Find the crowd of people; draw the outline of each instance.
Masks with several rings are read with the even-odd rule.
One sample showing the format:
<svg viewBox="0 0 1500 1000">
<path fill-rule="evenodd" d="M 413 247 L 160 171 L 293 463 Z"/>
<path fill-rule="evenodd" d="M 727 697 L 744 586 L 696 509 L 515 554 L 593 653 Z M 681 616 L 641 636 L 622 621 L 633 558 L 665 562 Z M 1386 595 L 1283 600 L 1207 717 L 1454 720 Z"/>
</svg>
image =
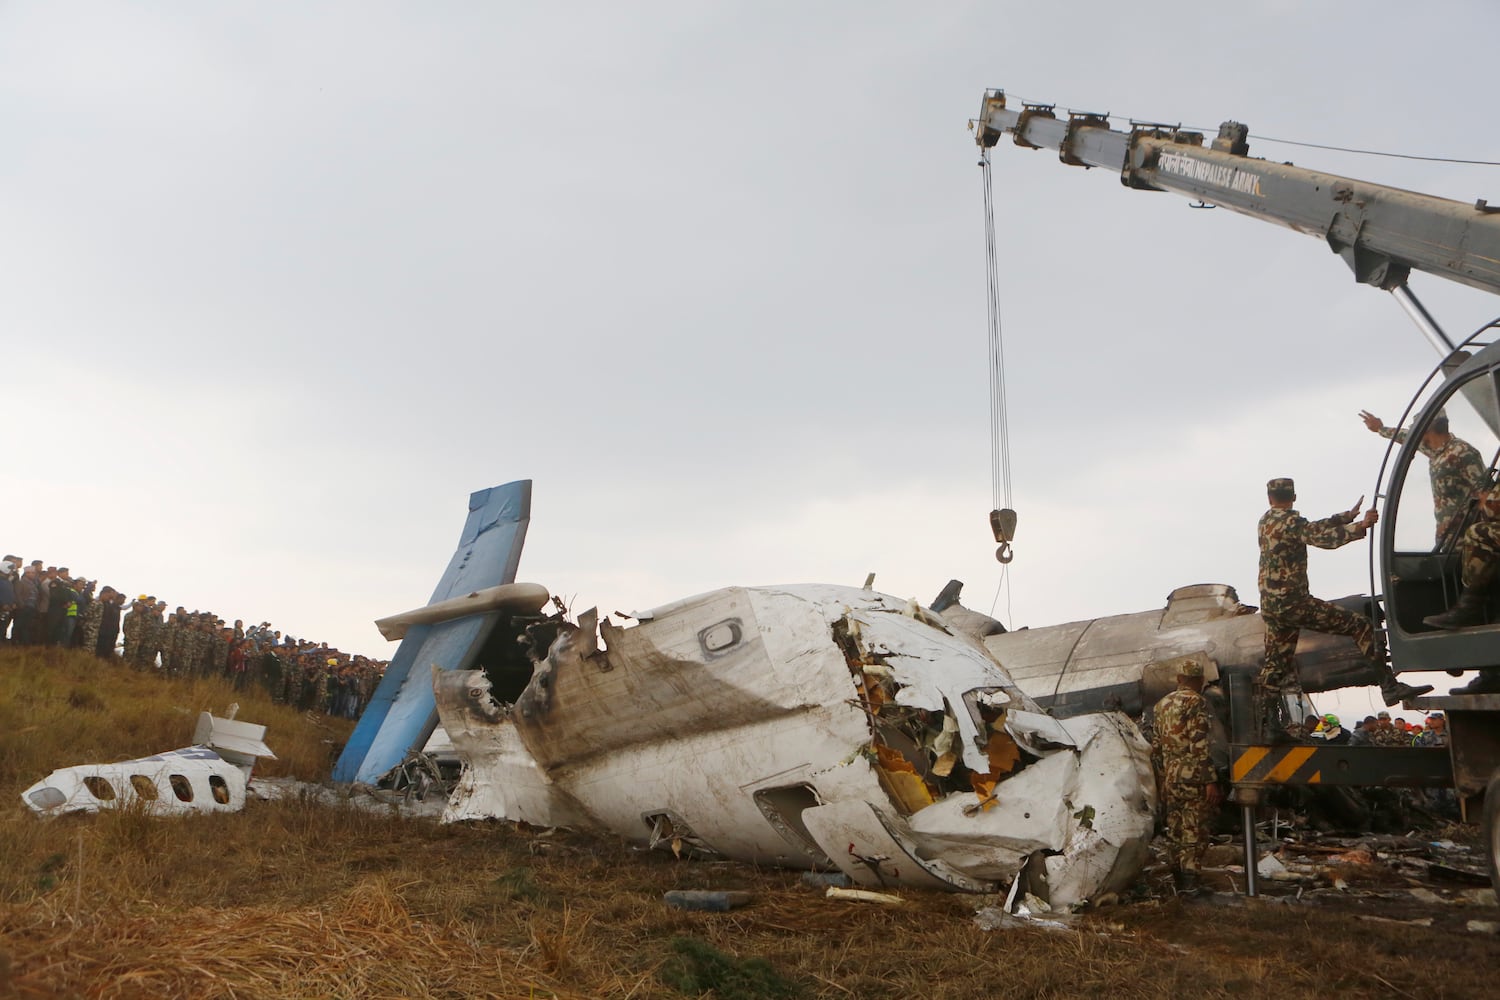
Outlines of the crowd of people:
<svg viewBox="0 0 1500 1000">
<path fill-rule="evenodd" d="M 1443 747 L 1447 745 L 1446 720 L 1443 712 L 1432 712 L 1422 723 L 1412 723 L 1398 716 L 1393 718 L 1390 712 L 1382 710 L 1377 715 L 1367 716 L 1352 730 L 1343 727 L 1338 716 L 1332 713 L 1307 716 L 1302 723 L 1289 727 L 1289 734 L 1296 738 L 1340 745 L 1390 747 Z"/>
<path fill-rule="evenodd" d="M 227 677 L 239 690 L 258 684 L 277 702 L 341 717 L 358 718 L 383 675 L 387 662 L 344 652 L 328 644 L 284 636 L 267 621 L 247 629 L 241 619 L 230 625 L 213 612 L 189 611 L 180 606 L 168 614 L 167 603 L 145 593 L 132 599 L 109 585 L 97 588 L 97 581 L 72 576 L 68 567 L 45 566 L 40 559 L 25 565 L 19 556 L 7 555 L 0 562 L 0 641 L 18 645 L 76 648 L 142 671 L 155 670 L 172 677 Z"/>
</svg>

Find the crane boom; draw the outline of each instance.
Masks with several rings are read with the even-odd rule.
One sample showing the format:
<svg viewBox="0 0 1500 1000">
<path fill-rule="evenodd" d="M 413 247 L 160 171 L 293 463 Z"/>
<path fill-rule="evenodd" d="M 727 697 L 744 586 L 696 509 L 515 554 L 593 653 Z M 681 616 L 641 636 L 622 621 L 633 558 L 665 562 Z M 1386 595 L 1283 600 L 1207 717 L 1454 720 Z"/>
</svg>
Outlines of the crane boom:
<svg viewBox="0 0 1500 1000">
<path fill-rule="evenodd" d="M 1219 135 L 1206 147 L 1203 134 L 1173 126 L 1133 123 L 1129 132 L 1110 129 L 1107 116 L 1070 111 L 1063 121 L 1050 105 L 1023 104 L 1020 110 L 1009 109 L 1003 90 L 986 91 L 976 130 L 976 142 L 989 149 L 1008 131 L 1022 147 L 1056 149 L 1065 164 L 1115 169 L 1126 186 L 1139 189 L 1171 191 L 1323 239 L 1351 266 L 1358 281 L 1399 293 L 1413 268 L 1500 295 L 1500 207 L 1491 208 L 1482 200 L 1472 204 L 1247 156 L 1247 126 L 1231 121 L 1221 124 Z"/>
</svg>

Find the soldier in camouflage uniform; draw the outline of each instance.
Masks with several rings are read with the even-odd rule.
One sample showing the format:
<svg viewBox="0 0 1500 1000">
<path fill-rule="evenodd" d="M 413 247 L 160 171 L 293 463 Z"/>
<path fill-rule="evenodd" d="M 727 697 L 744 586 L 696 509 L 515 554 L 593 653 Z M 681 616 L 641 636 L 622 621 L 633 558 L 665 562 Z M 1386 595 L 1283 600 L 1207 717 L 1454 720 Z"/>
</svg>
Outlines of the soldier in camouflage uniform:
<svg viewBox="0 0 1500 1000">
<path fill-rule="evenodd" d="M 154 667 L 159 653 L 165 653 L 167 605 L 165 601 L 157 601 L 147 619 L 147 641 L 143 643 L 142 651 L 144 659 L 143 665 L 148 668 Z"/>
<path fill-rule="evenodd" d="M 80 620 L 80 648 L 92 654 L 95 653 L 102 621 L 105 602 L 113 593 L 113 588 L 105 586 L 96 599 L 89 602 Z"/>
<path fill-rule="evenodd" d="M 146 599 L 145 594 L 132 601 L 122 623 L 123 641 L 123 660 L 134 667 L 138 667 L 140 655 L 139 651 L 142 621 L 144 621 L 144 607 Z"/>
<path fill-rule="evenodd" d="M 1423 434 L 1419 450 L 1429 461 L 1429 469 L 1436 522 L 1436 547 L 1442 548 L 1445 539 L 1456 539 L 1470 502 L 1489 485 L 1487 466 L 1478 451 L 1473 446 L 1450 433 L 1447 416 L 1441 415 L 1434 420 L 1430 428 Z M 1385 438 L 1404 443 L 1408 435 L 1406 430 L 1386 427 L 1380 419 L 1367 411 L 1361 411 L 1360 415 L 1369 429 Z"/>
<path fill-rule="evenodd" d="M 1195 659 L 1186 659 L 1177 678 L 1177 688 L 1154 705 L 1153 762 L 1160 780 L 1170 860 L 1177 888 L 1186 891 L 1195 889 L 1202 855 L 1209 841 L 1209 825 L 1223 798 L 1210 757 L 1208 705 L 1201 692 L 1204 684 L 1203 664 Z"/>
<path fill-rule="evenodd" d="M 1388 706 L 1430 691 L 1431 686 L 1416 687 L 1398 682 L 1386 663 L 1384 649 L 1367 617 L 1310 596 L 1306 568 L 1307 544 L 1331 550 L 1360 538 L 1379 520 L 1373 507 L 1357 521 L 1363 498 L 1350 510 L 1316 521 L 1308 521 L 1293 508 L 1295 489 L 1291 478 L 1275 478 L 1266 484 L 1270 508 L 1259 521 L 1259 588 L 1265 631 L 1265 665 L 1256 681 L 1269 692 L 1301 688 L 1295 670 L 1294 653 L 1302 627 L 1329 634 L 1351 636 L 1367 660 L 1371 661 L 1380 676 L 1381 694 Z"/>
<path fill-rule="evenodd" d="M 1465 530 L 1460 548 L 1462 589 L 1455 606 L 1449 611 L 1424 618 L 1424 623 L 1434 628 L 1453 629 L 1485 625 L 1487 621 L 1487 607 L 1496 582 L 1500 577 L 1500 486 L 1496 486 L 1483 495 L 1478 506 L 1478 519 Z M 1500 693 L 1500 668 L 1483 669 L 1469 684 L 1451 690 L 1453 694 Z"/>
<path fill-rule="evenodd" d="M 207 649 L 206 622 L 205 617 L 201 612 L 191 617 L 190 635 L 188 650 L 188 659 L 186 669 L 188 675 L 196 677 L 203 676 L 203 672 Z"/>
<path fill-rule="evenodd" d="M 1398 747 L 1411 745 L 1411 739 L 1406 735 L 1405 731 L 1397 728 L 1393 723 L 1389 713 L 1382 711 L 1377 718 L 1376 727 L 1371 740 L 1372 745 L 1383 747 Z"/>
<path fill-rule="evenodd" d="M 224 634 L 226 630 L 222 627 L 222 623 L 215 619 L 211 623 L 211 628 L 208 638 L 208 645 L 206 673 L 213 676 L 225 676 L 227 672 L 227 660 L 230 640 L 233 634 L 231 629 L 229 637 Z"/>
</svg>

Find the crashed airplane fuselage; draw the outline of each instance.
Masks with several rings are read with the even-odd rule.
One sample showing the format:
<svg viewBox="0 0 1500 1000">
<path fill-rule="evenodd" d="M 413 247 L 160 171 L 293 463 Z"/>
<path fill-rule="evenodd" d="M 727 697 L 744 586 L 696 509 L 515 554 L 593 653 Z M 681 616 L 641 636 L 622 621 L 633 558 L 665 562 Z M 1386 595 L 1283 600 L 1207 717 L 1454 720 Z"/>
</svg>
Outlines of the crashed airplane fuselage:
<svg viewBox="0 0 1500 1000">
<path fill-rule="evenodd" d="M 21 798 L 31 810 L 47 818 L 73 812 L 98 812 L 109 808 L 134 807 L 158 815 L 237 811 L 244 807 L 248 787 L 257 758 L 276 756 L 263 742 L 266 727 L 213 716 L 203 711 L 198 718 L 191 746 L 138 759 L 108 763 L 76 765 L 55 770 L 23 792 Z"/>
<path fill-rule="evenodd" d="M 1257 608 L 1240 603 L 1235 588 L 1221 584 L 1197 584 L 1172 590 L 1164 608 L 1007 632 L 995 619 L 958 605 L 956 580 L 931 605 L 951 626 L 978 639 L 1005 668 L 1016 684 L 1052 715 L 1066 717 L 1085 712 L 1120 710 L 1136 718 L 1174 687 L 1176 658 L 1200 654 L 1210 663 L 1209 680 L 1229 671 L 1258 672 L 1264 661 L 1265 626 Z M 1295 652 L 1302 690 L 1312 693 L 1375 683 L 1379 675 L 1350 638 L 1303 629 Z M 1370 614 L 1369 599 L 1352 595 L 1334 603 L 1362 614 Z"/>
<path fill-rule="evenodd" d="M 1061 907 L 1125 888 L 1140 870 L 1153 829 L 1154 795 L 1148 748 L 1129 718 L 1102 712 L 1059 721 L 1042 714 L 979 642 L 916 605 L 867 590 L 805 585 L 718 590 L 641 614 L 631 627 L 596 626 L 591 612 L 573 626 L 557 617 L 509 625 L 532 653 L 481 670 L 433 671 L 442 725 L 470 765 L 445 814 L 449 820 L 488 817 L 616 831 L 632 840 L 759 863 L 842 870 L 858 884 L 994 891 L 1024 875 L 1027 889 Z"/>
</svg>

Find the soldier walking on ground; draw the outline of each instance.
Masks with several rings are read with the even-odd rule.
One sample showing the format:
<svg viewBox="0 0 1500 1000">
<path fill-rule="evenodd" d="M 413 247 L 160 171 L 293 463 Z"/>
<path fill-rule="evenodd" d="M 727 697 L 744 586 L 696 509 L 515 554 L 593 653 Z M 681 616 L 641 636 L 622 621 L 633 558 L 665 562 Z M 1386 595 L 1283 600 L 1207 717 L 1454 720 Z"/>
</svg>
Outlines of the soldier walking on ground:
<svg viewBox="0 0 1500 1000">
<path fill-rule="evenodd" d="M 1436 546 L 1441 548 L 1445 539 L 1455 537 L 1467 511 L 1470 500 L 1489 485 L 1487 468 L 1477 449 L 1467 442 L 1451 434 L 1447 415 L 1439 415 L 1422 436 L 1419 450 L 1428 460 L 1436 523 Z M 1409 434 L 1406 430 L 1386 427 L 1380 419 L 1367 411 L 1361 411 L 1360 416 L 1367 428 L 1383 437 L 1403 443 Z"/>
<path fill-rule="evenodd" d="M 1360 516 L 1363 497 L 1349 510 L 1310 522 L 1292 507 L 1297 495 L 1291 478 L 1275 478 L 1266 484 L 1270 508 L 1261 518 L 1258 527 L 1259 550 L 1259 586 L 1262 616 L 1265 624 L 1265 665 L 1256 682 L 1270 692 L 1301 688 L 1293 656 L 1302 627 L 1329 634 L 1351 636 L 1366 659 L 1375 665 L 1384 702 L 1389 706 L 1431 691 L 1431 685 L 1416 687 L 1398 681 L 1386 662 L 1386 655 L 1369 618 L 1310 596 L 1307 574 L 1307 544 L 1331 550 L 1363 537 L 1379 518 L 1374 507 Z"/>
<path fill-rule="evenodd" d="M 1205 681 L 1201 661 L 1186 659 L 1177 678 L 1177 688 L 1154 705 L 1153 760 L 1160 778 L 1169 855 L 1175 884 L 1181 892 L 1196 890 L 1202 855 L 1209 841 L 1209 825 L 1224 796 L 1210 758 L 1208 705 L 1201 692 Z"/>
</svg>

